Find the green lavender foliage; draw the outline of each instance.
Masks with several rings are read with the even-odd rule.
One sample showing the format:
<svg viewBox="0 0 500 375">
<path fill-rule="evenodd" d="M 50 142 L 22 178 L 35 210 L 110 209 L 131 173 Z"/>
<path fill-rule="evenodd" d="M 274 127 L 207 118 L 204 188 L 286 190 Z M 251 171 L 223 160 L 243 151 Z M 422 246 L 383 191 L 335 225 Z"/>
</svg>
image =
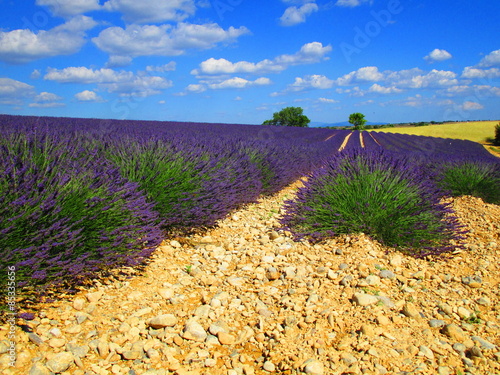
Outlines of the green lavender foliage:
<svg viewBox="0 0 500 375">
<path fill-rule="evenodd" d="M 304 187 L 300 190 L 295 200 L 287 202 L 285 215 L 281 222 L 299 238 L 304 237 L 317 241 L 337 234 L 365 233 L 387 245 L 396 247 L 403 251 L 416 256 L 441 253 L 450 249 L 448 245 L 450 240 L 455 238 L 459 228 L 447 205 L 440 203 L 441 192 L 426 175 L 426 169 L 414 165 L 402 156 L 396 156 L 384 150 L 368 151 L 355 149 L 342 152 L 323 167 L 312 174 Z"/>
<path fill-rule="evenodd" d="M 469 159 L 460 159 L 455 161 L 445 162 L 437 168 L 440 172 L 440 177 L 437 182 L 441 188 L 448 191 L 453 196 L 472 195 L 480 198 L 489 203 L 500 204 L 500 162 Z"/>
</svg>

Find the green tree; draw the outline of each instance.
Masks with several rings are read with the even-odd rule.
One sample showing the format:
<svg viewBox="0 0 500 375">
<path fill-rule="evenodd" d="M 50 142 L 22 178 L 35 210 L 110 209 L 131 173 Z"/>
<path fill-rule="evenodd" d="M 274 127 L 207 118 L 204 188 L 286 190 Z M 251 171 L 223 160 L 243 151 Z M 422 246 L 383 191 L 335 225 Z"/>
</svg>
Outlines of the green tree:
<svg viewBox="0 0 500 375">
<path fill-rule="evenodd" d="M 349 117 L 349 123 L 350 123 L 354 126 L 354 130 L 363 130 L 367 121 L 364 117 L 364 115 L 360 113 L 352 113 Z"/>
<path fill-rule="evenodd" d="M 309 118 L 303 114 L 303 109 L 299 107 L 287 107 L 278 112 L 273 113 L 273 119 L 264 121 L 262 125 L 286 126 L 307 127 L 310 122 Z"/>
<path fill-rule="evenodd" d="M 500 123 L 495 126 L 495 134 L 494 145 L 499 146 L 500 146 Z"/>
</svg>

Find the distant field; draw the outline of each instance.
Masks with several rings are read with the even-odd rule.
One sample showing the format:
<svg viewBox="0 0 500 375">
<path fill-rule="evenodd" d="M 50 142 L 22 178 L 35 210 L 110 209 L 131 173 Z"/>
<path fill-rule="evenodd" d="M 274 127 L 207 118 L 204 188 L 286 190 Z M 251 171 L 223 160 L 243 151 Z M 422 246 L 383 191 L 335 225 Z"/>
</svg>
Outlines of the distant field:
<svg viewBox="0 0 500 375">
<path fill-rule="evenodd" d="M 494 138 L 495 134 L 494 126 L 500 122 L 498 121 L 461 122 L 444 124 L 440 125 L 432 125 L 417 127 L 402 127 L 388 128 L 373 130 L 371 131 L 377 131 L 394 133 L 418 135 L 446 138 L 471 140 L 483 144 L 488 143 L 487 138 Z"/>
</svg>

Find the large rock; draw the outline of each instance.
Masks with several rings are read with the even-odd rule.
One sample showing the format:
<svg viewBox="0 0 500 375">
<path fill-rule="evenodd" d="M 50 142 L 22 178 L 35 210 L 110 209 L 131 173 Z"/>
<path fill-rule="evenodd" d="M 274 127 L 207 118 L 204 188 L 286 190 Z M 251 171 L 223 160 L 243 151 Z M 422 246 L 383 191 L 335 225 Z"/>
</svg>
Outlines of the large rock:
<svg viewBox="0 0 500 375">
<path fill-rule="evenodd" d="M 154 317 L 149 320 L 148 325 L 153 328 L 156 329 L 160 329 L 166 327 L 172 327 L 176 325 L 178 321 L 177 317 L 175 315 L 171 314 L 163 314 Z"/>
<path fill-rule="evenodd" d="M 403 306 L 402 313 L 406 316 L 412 318 L 419 318 L 420 316 L 419 310 L 417 308 L 413 303 L 408 302 Z"/>
<path fill-rule="evenodd" d="M 204 342 L 206 339 L 208 335 L 203 326 L 195 320 L 191 319 L 186 322 L 186 323 L 182 337 L 185 339 L 200 342 Z"/>
<path fill-rule="evenodd" d="M 46 365 L 48 369 L 55 373 L 60 373 L 66 371 L 74 362 L 74 357 L 71 353 L 67 352 L 62 352 L 55 355 L 49 361 L 48 360 Z"/>
<path fill-rule="evenodd" d="M 353 302 L 358 305 L 361 306 L 367 306 L 372 305 L 378 303 L 379 299 L 375 296 L 367 294 L 361 293 L 355 293 L 352 298 Z"/>
<path fill-rule="evenodd" d="M 461 342 L 465 341 L 467 338 L 466 334 L 464 332 L 460 327 L 455 324 L 448 324 L 443 328 L 441 332 L 445 335 L 454 340 Z"/>
<path fill-rule="evenodd" d="M 324 367 L 323 363 L 315 359 L 311 359 L 311 360 L 306 361 L 304 371 L 306 374 L 315 375 L 323 375 L 324 373 Z"/>
</svg>

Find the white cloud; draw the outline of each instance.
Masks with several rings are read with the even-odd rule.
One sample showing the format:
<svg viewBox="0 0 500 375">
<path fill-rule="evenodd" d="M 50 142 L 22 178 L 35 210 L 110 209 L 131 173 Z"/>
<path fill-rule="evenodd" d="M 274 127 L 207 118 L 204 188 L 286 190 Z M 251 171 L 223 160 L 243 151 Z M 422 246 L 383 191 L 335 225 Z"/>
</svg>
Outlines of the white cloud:
<svg viewBox="0 0 500 375">
<path fill-rule="evenodd" d="M 295 82 L 289 85 L 282 93 L 301 91 L 305 89 L 328 89 L 333 87 L 359 85 L 373 83 L 370 88 L 366 91 L 358 87 L 350 89 L 336 89 L 337 93 L 347 94 L 354 96 L 362 96 L 369 92 L 382 94 L 401 93 L 405 89 L 444 88 L 458 84 L 456 77 L 456 73 L 449 71 L 434 70 L 427 72 L 417 68 L 407 70 L 395 71 L 386 71 L 380 72 L 376 66 L 367 66 L 346 74 L 336 79 L 330 79 L 323 75 L 309 75 L 302 78 L 299 77 L 295 78 Z M 277 92 L 273 95 L 279 95 Z"/>
<path fill-rule="evenodd" d="M 451 71 L 433 70 L 427 73 L 417 68 L 413 68 L 413 69 L 397 71 L 388 73 L 386 77 L 386 81 L 391 83 L 391 86 L 395 86 L 401 88 L 410 88 L 414 89 L 429 88 L 437 88 L 446 86 L 457 85 L 458 81 L 456 78 L 457 74 Z"/>
<path fill-rule="evenodd" d="M 480 78 L 496 78 L 500 77 L 500 69 L 498 68 L 483 69 L 471 67 L 465 67 L 462 73 L 462 78 L 467 78 L 471 79 Z"/>
<path fill-rule="evenodd" d="M 158 94 L 164 89 L 171 87 L 174 83 L 162 77 L 140 74 L 136 74 L 126 71 L 117 71 L 106 68 L 95 70 L 84 67 L 69 67 L 60 70 L 56 69 L 48 69 L 48 73 L 44 77 L 45 80 L 51 80 L 63 83 L 96 84 L 101 88 L 111 93 L 117 93 L 123 96 L 137 96 L 144 97 Z"/>
<path fill-rule="evenodd" d="M 85 13 L 91 11 L 100 9 L 99 0 L 63 0 L 65 1 L 57 0 L 36 0 L 36 5 L 41 6 L 47 6 L 54 15 L 64 17 L 73 16 Z"/>
<path fill-rule="evenodd" d="M 145 97 L 160 94 L 162 89 L 163 90 L 173 86 L 173 82 L 162 77 L 152 76 L 135 76 L 131 81 L 99 84 L 99 86 L 111 93 L 117 93 L 123 96 Z"/>
<path fill-rule="evenodd" d="M 336 84 L 340 86 L 344 86 L 349 85 L 354 83 L 367 82 L 371 82 L 380 81 L 384 79 L 384 75 L 379 71 L 377 67 L 371 66 L 366 67 L 362 67 L 356 71 L 353 71 L 341 77 L 336 80 Z"/>
<path fill-rule="evenodd" d="M 498 50 L 493 51 L 483 58 L 478 65 L 480 67 L 485 67 L 500 66 L 500 49 Z"/>
<path fill-rule="evenodd" d="M 34 101 L 39 103 L 44 102 L 54 102 L 62 100 L 63 98 L 55 94 L 47 92 L 41 92 L 41 93 L 37 95 L 34 97 Z"/>
<path fill-rule="evenodd" d="M 270 79 L 263 77 L 257 79 L 253 81 L 248 80 L 238 77 L 235 77 L 228 79 L 218 83 L 209 83 L 207 88 L 214 89 L 230 89 L 234 88 L 241 89 L 246 88 L 252 86 L 259 86 L 268 85 L 272 83 Z"/>
<path fill-rule="evenodd" d="M 443 61 L 450 59 L 453 56 L 450 53 L 445 50 L 439 49 L 434 49 L 430 54 L 424 57 L 424 59 L 430 62 Z"/>
<path fill-rule="evenodd" d="M 325 98 L 322 97 L 318 99 L 319 102 L 324 103 L 330 103 L 328 104 L 338 103 L 339 101 L 333 99 Z"/>
<path fill-rule="evenodd" d="M 47 92 L 42 92 L 33 98 L 33 102 L 29 104 L 29 107 L 36 108 L 49 108 L 62 107 L 66 105 L 60 102 L 63 98 L 55 94 Z"/>
<path fill-rule="evenodd" d="M 465 101 L 462 106 L 462 109 L 466 111 L 477 110 L 483 109 L 485 107 L 479 103 L 470 101 Z"/>
<path fill-rule="evenodd" d="M 335 83 L 335 81 L 329 79 L 323 75 L 308 75 L 303 78 L 299 77 L 295 77 L 295 82 L 288 87 L 293 91 L 297 91 L 310 88 L 321 89 L 327 89 L 333 87 Z"/>
<path fill-rule="evenodd" d="M 387 94 L 400 93 L 404 90 L 393 87 L 385 87 L 375 83 L 368 89 L 368 92 L 370 92 L 382 94 Z"/>
<path fill-rule="evenodd" d="M 313 3 L 307 3 L 298 8 L 295 6 L 288 7 L 280 18 L 280 24 L 283 26 L 292 26 L 300 23 L 304 23 L 306 21 L 306 17 L 313 13 L 319 10 L 317 4 Z"/>
<path fill-rule="evenodd" d="M 131 23 L 158 23 L 168 21 L 173 21 L 177 22 L 182 21 L 195 13 L 196 8 L 193 0 L 143 0 L 139 1 L 135 0 L 109 0 L 102 6 L 106 10 L 122 13 L 124 21 Z"/>
<path fill-rule="evenodd" d="M 113 57 L 132 59 L 131 58 L 139 56 L 173 56 L 182 55 L 188 49 L 208 49 L 213 48 L 220 43 L 229 43 L 234 41 L 242 35 L 249 33 L 248 29 L 244 27 L 237 28 L 231 27 L 226 30 L 222 29 L 219 25 L 214 23 L 199 25 L 184 23 L 178 23 L 175 28 L 167 24 L 158 26 L 152 25 L 129 25 L 124 29 L 120 27 L 111 27 L 104 30 L 96 37 L 91 40 L 101 49 L 109 54 Z"/>
<path fill-rule="evenodd" d="M 244 89 L 250 87 L 259 86 L 263 86 L 272 84 L 271 80 L 265 77 L 260 77 L 253 81 L 249 80 L 239 77 L 232 77 L 234 78 L 203 81 L 197 84 L 191 84 L 187 86 L 184 95 L 188 92 L 195 93 L 200 93 L 204 92 L 209 89 L 213 90 L 224 89 Z"/>
<path fill-rule="evenodd" d="M 37 34 L 27 29 L 19 29 L 8 32 L 0 31 L 0 60 L 15 64 L 24 63 L 47 57 L 72 54 L 78 52 L 85 43 L 85 32 L 98 24 L 89 17 L 83 16 L 78 16 L 63 24 L 47 31 L 41 30 Z"/>
<path fill-rule="evenodd" d="M 176 69 L 176 62 L 174 61 L 172 61 L 168 63 L 160 66 L 148 66 L 146 67 L 146 71 L 151 72 L 162 72 L 175 71 Z"/>
<path fill-rule="evenodd" d="M 195 93 L 199 93 L 203 92 L 207 90 L 207 88 L 205 85 L 201 84 L 190 84 L 186 89 L 186 91 Z"/>
<path fill-rule="evenodd" d="M 95 70 L 84 67 L 68 67 L 60 70 L 58 69 L 49 68 L 47 74 L 43 77 L 46 80 L 56 81 L 62 83 L 77 83 L 81 84 L 104 83 L 126 82 L 132 80 L 134 75 L 132 72 L 122 71 L 118 72 L 114 70 L 106 68 Z"/>
<path fill-rule="evenodd" d="M 33 79 L 39 79 L 41 76 L 41 74 L 40 70 L 36 69 L 31 73 L 30 78 Z"/>
<path fill-rule="evenodd" d="M 63 103 L 57 102 L 44 102 L 40 103 L 36 102 L 35 103 L 31 103 L 30 102 L 29 107 L 36 108 L 51 108 L 62 107 L 67 106 Z"/>
<path fill-rule="evenodd" d="M 211 58 L 205 61 L 200 64 L 200 69 L 193 70 L 191 73 L 196 75 L 201 74 L 223 74 L 246 73 L 260 74 L 272 72 L 279 72 L 285 70 L 288 66 L 295 65 L 317 63 L 327 58 L 324 56 L 332 50 L 331 45 L 325 46 L 318 42 L 304 44 L 299 51 L 292 55 L 281 55 L 272 60 L 267 59 L 256 63 L 241 61 L 234 63 L 222 58 L 218 59 Z"/>
<path fill-rule="evenodd" d="M 472 96 L 483 97 L 500 96 L 500 87 L 498 87 L 487 85 L 474 85 L 470 86 L 466 85 L 456 85 L 446 89 L 442 93 L 448 96 L 465 96 L 470 95 Z"/>
<path fill-rule="evenodd" d="M 368 2 L 372 2 L 372 0 L 338 0 L 335 5 L 337 6 L 346 7 L 355 7 L 359 6 L 363 3 Z"/>
<path fill-rule="evenodd" d="M 346 86 L 358 83 L 363 83 L 383 80 L 386 76 L 379 71 L 377 67 L 373 67 L 364 67 L 333 80 L 323 75 L 308 75 L 304 77 L 296 77 L 294 83 L 290 84 L 282 93 L 293 92 L 309 89 L 329 89 L 336 86 Z M 342 91 L 342 93 L 348 92 L 353 95 L 362 96 L 361 90 L 357 89 L 355 93 L 351 90 L 346 91 Z M 273 94 L 278 96 L 278 93 Z"/>
<path fill-rule="evenodd" d="M 77 100 L 81 102 L 102 102 L 105 100 L 99 96 L 98 96 L 96 92 L 88 90 L 84 90 L 84 91 L 78 93 L 74 95 Z"/>
<path fill-rule="evenodd" d="M 8 78 L 0 78 L 0 104 L 17 105 L 22 104 L 22 99 L 32 96 L 34 93 L 34 87 L 25 83 L 15 80 Z"/>
</svg>

